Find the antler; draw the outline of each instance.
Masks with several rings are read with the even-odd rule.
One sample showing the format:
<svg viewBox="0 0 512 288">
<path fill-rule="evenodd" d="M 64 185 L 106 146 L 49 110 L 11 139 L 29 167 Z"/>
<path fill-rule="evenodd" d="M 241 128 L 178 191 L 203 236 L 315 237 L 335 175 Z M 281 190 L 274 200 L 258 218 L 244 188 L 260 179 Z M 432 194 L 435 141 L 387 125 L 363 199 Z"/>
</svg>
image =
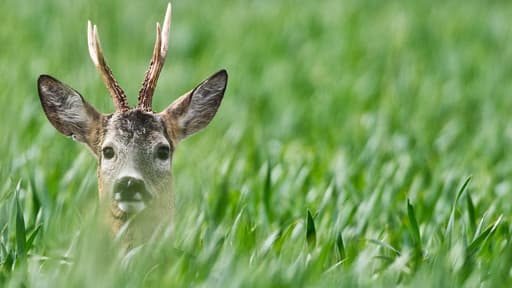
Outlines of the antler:
<svg viewBox="0 0 512 288">
<path fill-rule="evenodd" d="M 156 25 L 156 39 L 154 47 L 153 54 L 149 67 L 145 75 L 145 79 L 139 92 L 138 101 L 138 107 L 145 111 L 152 112 L 152 99 L 158 78 L 166 58 L 168 47 L 168 42 L 171 17 L 171 4 L 169 3 L 167 7 L 163 24 L 163 30 L 161 31 L 159 22 Z"/>
<path fill-rule="evenodd" d="M 90 21 L 88 21 L 88 44 L 90 56 L 92 60 L 104 81 L 108 90 L 112 97 L 117 110 L 123 112 L 129 110 L 126 95 L 117 82 L 114 77 L 111 70 L 104 59 L 100 44 L 99 37 L 96 25 L 93 27 Z"/>
</svg>

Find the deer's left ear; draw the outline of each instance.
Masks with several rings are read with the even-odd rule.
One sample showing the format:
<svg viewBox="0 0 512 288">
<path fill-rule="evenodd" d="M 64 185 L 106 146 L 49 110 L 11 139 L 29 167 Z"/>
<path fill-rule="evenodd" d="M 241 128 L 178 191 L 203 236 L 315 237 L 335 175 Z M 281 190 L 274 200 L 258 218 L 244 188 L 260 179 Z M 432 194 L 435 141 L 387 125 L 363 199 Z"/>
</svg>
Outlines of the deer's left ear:
<svg viewBox="0 0 512 288">
<path fill-rule="evenodd" d="M 161 113 L 168 128 L 173 135 L 176 141 L 180 141 L 188 136 L 193 134 L 208 125 L 215 115 L 221 103 L 227 84 L 227 73 L 224 69 L 217 72 L 204 81 L 191 91 L 182 96 L 176 100 Z"/>
</svg>

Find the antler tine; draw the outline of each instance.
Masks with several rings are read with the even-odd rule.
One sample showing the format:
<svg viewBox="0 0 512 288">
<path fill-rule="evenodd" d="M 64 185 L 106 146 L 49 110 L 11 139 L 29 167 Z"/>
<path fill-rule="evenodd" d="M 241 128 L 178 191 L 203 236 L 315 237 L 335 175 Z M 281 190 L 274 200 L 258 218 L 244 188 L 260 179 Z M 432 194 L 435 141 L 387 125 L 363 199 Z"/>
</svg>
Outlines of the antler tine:
<svg viewBox="0 0 512 288">
<path fill-rule="evenodd" d="M 158 78 L 166 58 L 168 47 L 168 42 L 171 18 L 171 5 L 169 2 L 166 12 L 163 24 L 162 32 L 159 23 L 156 24 L 156 38 L 153 53 L 149 67 L 146 73 L 142 87 L 139 92 L 138 103 L 139 108 L 145 111 L 152 112 L 152 99 Z"/>
<path fill-rule="evenodd" d="M 107 64 L 104 58 L 101 48 L 98 34 L 96 25 L 93 26 L 89 20 L 88 23 L 88 43 L 89 53 L 92 60 L 106 85 L 107 88 L 112 97 L 117 110 L 123 112 L 129 110 L 126 95 L 117 82 L 114 77 L 111 70 Z"/>
</svg>

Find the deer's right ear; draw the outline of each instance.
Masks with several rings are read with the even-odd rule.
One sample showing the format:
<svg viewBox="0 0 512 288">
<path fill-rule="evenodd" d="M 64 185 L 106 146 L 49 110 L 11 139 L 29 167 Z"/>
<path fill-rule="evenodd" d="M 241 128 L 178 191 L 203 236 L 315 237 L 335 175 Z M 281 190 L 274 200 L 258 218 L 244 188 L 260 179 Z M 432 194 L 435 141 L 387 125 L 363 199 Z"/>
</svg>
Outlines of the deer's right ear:
<svg viewBox="0 0 512 288">
<path fill-rule="evenodd" d="M 96 141 L 95 131 L 102 119 L 102 115 L 86 102 L 79 93 L 71 88 L 52 77 L 47 75 L 41 75 L 38 80 L 38 90 L 41 103 L 44 111 L 48 119 L 55 128 L 64 135 L 73 137 L 76 140 L 85 143 L 94 151 L 94 145 Z"/>
</svg>

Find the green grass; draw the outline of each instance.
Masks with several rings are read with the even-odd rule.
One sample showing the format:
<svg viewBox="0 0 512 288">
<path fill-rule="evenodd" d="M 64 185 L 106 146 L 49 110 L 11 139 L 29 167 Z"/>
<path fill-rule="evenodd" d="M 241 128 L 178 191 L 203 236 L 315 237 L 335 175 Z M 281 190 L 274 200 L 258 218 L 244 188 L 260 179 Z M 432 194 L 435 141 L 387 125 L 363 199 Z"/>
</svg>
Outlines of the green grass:
<svg viewBox="0 0 512 288">
<path fill-rule="evenodd" d="M 62 136 L 47 122 L 38 99 L 35 82 L 39 74 L 48 73 L 73 86 L 102 112 L 113 111 L 111 100 L 87 54 L 86 25 L 88 18 L 98 25 L 107 60 L 133 104 L 152 50 L 155 22 L 162 20 L 166 1 L 33 1 L 4 0 L 0 2 L 0 136 L 0 287 L 167 287 L 178 286 L 241 287 L 359 286 L 500 287 L 512 282 L 512 113 L 512 1 L 385 1 L 369 0 L 283 1 L 175 0 L 169 54 L 155 95 L 154 107 L 161 109 L 215 71 L 225 66 L 230 76 L 226 98 L 210 127 L 180 144 L 174 156 L 174 175 L 177 211 L 174 225 L 164 227 L 146 244 L 126 254 L 98 223 L 95 160 L 84 147 Z"/>
</svg>

